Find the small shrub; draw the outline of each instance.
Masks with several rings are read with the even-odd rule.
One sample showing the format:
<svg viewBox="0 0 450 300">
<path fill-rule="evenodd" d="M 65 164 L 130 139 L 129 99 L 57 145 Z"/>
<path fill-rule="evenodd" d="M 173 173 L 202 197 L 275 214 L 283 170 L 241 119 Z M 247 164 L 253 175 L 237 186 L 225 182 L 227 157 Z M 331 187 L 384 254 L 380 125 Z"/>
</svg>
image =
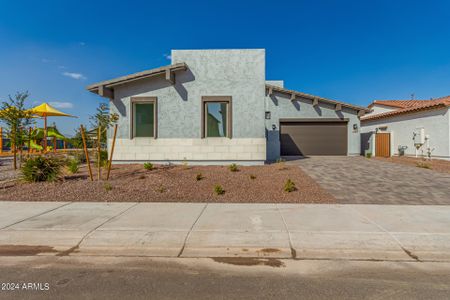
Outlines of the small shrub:
<svg viewBox="0 0 450 300">
<path fill-rule="evenodd" d="M 280 157 L 280 159 L 279 157 L 276 161 L 276 163 L 284 163 L 285 161 L 285 159 L 284 159 Z"/>
<path fill-rule="evenodd" d="M 235 172 L 239 171 L 239 169 L 237 165 L 238 164 L 232 163 L 233 164 L 229 165 L 229 169 L 231 172 Z"/>
<path fill-rule="evenodd" d="M 101 167 L 105 167 L 108 166 L 108 152 L 105 150 L 101 150 L 100 153 L 100 165 Z M 98 153 L 96 152 L 94 156 L 94 162 L 97 167 L 98 164 Z M 92 155 L 90 154 L 89 154 L 90 156 Z"/>
<path fill-rule="evenodd" d="M 417 167 L 422 168 L 428 169 L 432 169 L 431 165 L 427 163 L 423 162 L 417 162 L 416 165 Z"/>
<path fill-rule="evenodd" d="M 203 179 L 204 178 L 202 174 L 200 173 L 199 172 L 196 176 L 196 180 L 199 181 Z"/>
<path fill-rule="evenodd" d="M 182 163 L 182 164 L 185 169 L 189 169 L 189 165 L 187 160 L 186 157 L 184 157 Z"/>
<path fill-rule="evenodd" d="M 214 190 L 214 191 L 216 194 L 217 195 L 221 195 L 225 194 L 225 191 L 221 185 L 215 185 Z"/>
<path fill-rule="evenodd" d="M 78 162 L 83 164 L 87 162 L 86 156 L 84 152 L 85 151 L 78 151 L 73 154 L 73 159 L 77 160 Z"/>
<path fill-rule="evenodd" d="M 104 189 L 108 192 L 112 190 L 113 189 L 112 185 L 108 182 L 104 183 Z"/>
<path fill-rule="evenodd" d="M 22 166 L 21 171 L 23 179 L 28 182 L 55 181 L 59 176 L 62 164 L 59 159 L 51 156 L 40 156 L 33 156 L 27 159 Z"/>
<path fill-rule="evenodd" d="M 369 159 L 372 157 L 372 153 L 368 152 L 367 154 L 366 152 L 366 158 L 370 158 Z"/>
<path fill-rule="evenodd" d="M 148 162 L 146 162 L 145 164 L 144 162 L 144 167 L 146 170 L 150 170 L 150 171 L 154 169 L 154 165 L 152 163 Z"/>
<path fill-rule="evenodd" d="M 161 185 L 161 186 L 158 187 L 156 191 L 160 193 L 164 193 L 166 190 L 166 188 Z"/>
<path fill-rule="evenodd" d="M 67 164 L 67 167 L 70 173 L 72 174 L 76 174 L 79 170 L 79 161 L 75 159 L 70 159 Z"/>
<path fill-rule="evenodd" d="M 252 174 L 250 174 L 250 179 L 254 180 L 255 178 L 256 180 L 256 176 Z"/>
<path fill-rule="evenodd" d="M 297 190 L 297 189 L 294 182 L 290 179 L 288 179 L 285 183 L 284 187 L 284 191 L 289 193 L 294 191 Z"/>
</svg>

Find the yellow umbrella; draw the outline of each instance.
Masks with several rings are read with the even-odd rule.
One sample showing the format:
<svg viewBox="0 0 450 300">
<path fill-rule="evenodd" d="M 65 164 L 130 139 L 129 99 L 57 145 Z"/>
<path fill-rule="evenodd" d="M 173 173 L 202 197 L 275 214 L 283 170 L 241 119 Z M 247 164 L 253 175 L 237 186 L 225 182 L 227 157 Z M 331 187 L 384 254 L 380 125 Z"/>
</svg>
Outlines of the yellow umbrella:
<svg viewBox="0 0 450 300">
<path fill-rule="evenodd" d="M 47 103 L 43 103 L 29 110 L 32 114 L 39 116 L 44 118 L 44 152 L 47 148 L 47 117 L 51 116 L 55 116 L 76 117 L 69 114 L 67 114 L 58 110 Z"/>
</svg>

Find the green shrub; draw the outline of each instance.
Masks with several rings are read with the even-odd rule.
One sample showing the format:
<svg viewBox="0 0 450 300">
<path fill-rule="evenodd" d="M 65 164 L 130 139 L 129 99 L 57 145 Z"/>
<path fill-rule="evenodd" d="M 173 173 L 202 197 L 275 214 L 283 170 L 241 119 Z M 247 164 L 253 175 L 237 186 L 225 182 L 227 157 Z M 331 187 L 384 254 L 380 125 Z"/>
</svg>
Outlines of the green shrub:
<svg viewBox="0 0 450 300">
<path fill-rule="evenodd" d="M 107 192 L 112 190 L 113 189 L 112 185 L 108 182 L 107 181 L 104 185 L 104 188 Z"/>
<path fill-rule="evenodd" d="M 100 153 L 100 166 L 103 167 L 104 167 L 108 166 L 108 152 L 105 150 L 101 150 Z M 95 160 L 94 158 L 95 165 L 98 165 L 98 153 L 95 153 Z"/>
<path fill-rule="evenodd" d="M 78 162 L 83 164 L 87 162 L 86 156 L 84 152 L 85 151 L 78 151 L 73 154 L 73 159 L 77 160 Z"/>
<path fill-rule="evenodd" d="M 423 162 L 418 162 L 417 161 L 416 166 L 420 168 L 430 169 L 432 168 L 430 164 Z"/>
<path fill-rule="evenodd" d="M 250 174 L 250 179 L 254 180 L 255 178 L 256 180 L 256 176 L 252 174 Z"/>
<path fill-rule="evenodd" d="M 230 165 L 229 164 L 229 169 L 231 172 L 235 172 L 239 171 L 238 166 L 237 164 L 233 163 Z"/>
<path fill-rule="evenodd" d="M 289 193 L 294 191 L 297 190 L 297 189 L 294 182 L 290 179 L 288 179 L 285 183 L 284 187 L 284 191 Z"/>
<path fill-rule="evenodd" d="M 67 167 L 70 173 L 72 174 L 76 174 L 79 170 L 79 161 L 75 159 L 70 159 L 67 164 Z"/>
<path fill-rule="evenodd" d="M 150 171 L 154 169 L 154 165 L 152 163 L 148 162 L 146 162 L 145 164 L 144 162 L 144 167 L 146 170 L 150 170 Z"/>
<path fill-rule="evenodd" d="M 184 157 L 182 163 L 182 164 L 185 169 L 189 169 L 189 165 L 187 160 L 186 157 Z"/>
<path fill-rule="evenodd" d="M 199 172 L 196 176 L 196 180 L 199 181 L 203 179 L 204 178 L 202 174 L 200 173 Z"/>
<path fill-rule="evenodd" d="M 226 192 L 225 191 L 222 186 L 217 184 L 216 186 L 215 184 L 214 191 L 217 195 L 222 195 Z"/>
<path fill-rule="evenodd" d="M 372 153 L 368 152 L 367 154 L 366 152 L 366 158 L 371 158 L 372 157 Z"/>
<path fill-rule="evenodd" d="M 286 160 L 282 158 L 278 158 L 276 161 L 276 163 L 284 163 L 285 161 Z"/>
<path fill-rule="evenodd" d="M 27 159 L 22 166 L 21 171 L 23 179 L 28 182 L 55 181 L 58 177 L 61 169 L 62 163 L 58 158 L 50 156 L 44 156 L 41 155 L 37 156 L 32 156 Z"/>
</svg>

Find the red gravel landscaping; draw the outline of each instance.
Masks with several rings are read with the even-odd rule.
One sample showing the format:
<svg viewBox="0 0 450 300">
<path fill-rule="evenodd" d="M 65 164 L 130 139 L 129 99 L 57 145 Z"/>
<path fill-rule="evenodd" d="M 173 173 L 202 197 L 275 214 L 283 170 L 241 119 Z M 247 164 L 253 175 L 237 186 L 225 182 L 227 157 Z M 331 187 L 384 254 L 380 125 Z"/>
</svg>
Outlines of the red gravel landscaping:
<svg viewBox="0 0 450 300">
<path fill-rule="evenodd" d="M 0 200 L 31 201 L 99 201 L 162 202 L 221 202 L 254 203 L 335 203 L 334 197 L 321 188 L 318 184 L 298 167 L 281 164 L 274 164 L 262 166 L 239 166 L 239 171 L 233 172 L 226 166 L 157 166 L 152 170 L 145 170 L 143 165 L 113 165 L 109 181 L 95 181 L 91 182 L 87 176 L 86 166 L 80 167 L 80 172 L 74 175 L 66 176 L 60 181 L 53 183 L 30 183 L 16 182 L 0 189 Z M 284 191 L 284 185 L 289 178 L 293 181 L 297 189 L 289 193 Z M 214 190 L 216 185 L 220 185 L 226 192 L 222 195 L 217 195 Z M 201 174 L 202 180 L 197 180 L 197 174 Z M 94 169 L 94 179 L 96 174 Z"/>
<path fill-rule="evenodd" d="M 400 164 L 409 165 L 429 169 L 437 172 L 449 174 L 450 172 L 450 161 L 443 160 L 439 159 L 434 159 L 430 160 L 421 158 L 409 157 L 402 156 L 402 157 L 395 156 L 387 158 L 378 157 L 374 157 L 374 159 Z"/>
</svg>

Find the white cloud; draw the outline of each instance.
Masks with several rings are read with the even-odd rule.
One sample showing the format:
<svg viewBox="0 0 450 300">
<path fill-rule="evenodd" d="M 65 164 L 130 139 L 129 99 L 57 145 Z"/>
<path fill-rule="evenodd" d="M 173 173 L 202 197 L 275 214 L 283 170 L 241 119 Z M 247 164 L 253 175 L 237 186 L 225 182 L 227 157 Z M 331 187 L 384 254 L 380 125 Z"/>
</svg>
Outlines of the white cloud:
<svg viewBox="0 0 450 300">
<path fill-rule="evenodd" d="M 74 105 L 70 102 L 62 102 L 56 101 L 54 102 L 49 102 L 50 105 L 55 107 L 56 108 L 66 109 L 70 109 L 74 107 Z"/>
<path fill-rule="evenodd" d="M 64 76 L 65 76 L 78 80 L 83 80 L 87 78 L 82 74 L 80 73 L 65 72 L 61 74 Z"/>
<path fill-rule="evenodd" d="M 80 47 L 81 46 L 85 46 L 87 44 L 84 42 L 79 42 Z"/>
<path fill-rule="evenodd" d="M 172 58 L 170 54 L 165 54 L 167 53 L 163 54 L 164 58 L 170 60 L 172 59 L 170 58 Z"/>
<path fill-rule="evenodd" d="M 59 65 L 58 68 L 60 69 L 64 69 L 67 68 L 63 65 Z"/>
</svg>

